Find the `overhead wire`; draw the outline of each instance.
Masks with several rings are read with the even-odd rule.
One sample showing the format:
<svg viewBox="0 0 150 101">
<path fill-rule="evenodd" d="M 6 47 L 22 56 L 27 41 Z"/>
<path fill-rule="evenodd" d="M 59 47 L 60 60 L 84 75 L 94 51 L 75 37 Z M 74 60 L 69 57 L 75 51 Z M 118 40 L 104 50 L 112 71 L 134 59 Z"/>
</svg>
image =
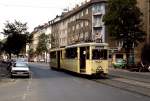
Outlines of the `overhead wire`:
<svg viewBox="0 0 150 101">
<path fill-rule="evenodd" d="M 29 8 L 52 8 L 61 9 L 65 9 L 61 7 L 50 6 L 46 6 L 32 5 L 22 5 L 10 4 L 6 4 L 0 3 L 1 6 L 8 7 L 22 7 L 26 8 L 24 7 Z"/>
</svg>

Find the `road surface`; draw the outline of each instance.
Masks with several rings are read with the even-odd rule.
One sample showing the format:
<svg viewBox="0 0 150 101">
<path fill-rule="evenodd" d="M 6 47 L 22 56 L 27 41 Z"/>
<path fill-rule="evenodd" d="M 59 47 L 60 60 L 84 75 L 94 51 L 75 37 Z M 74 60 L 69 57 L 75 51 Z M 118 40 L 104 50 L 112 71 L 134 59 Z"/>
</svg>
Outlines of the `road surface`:
<svg viewBox="0 0 150 101">
<path fill-rule="evenodd" d="M 93 80 L 89 80 L 87 79 L 74 76 L 68 74 L 63 72 L 56 71 L 49 69 L 48 65 L 44 64 L 32 64 L 34 63 L 30 64 L 30 65 L 32 73 L 32 77 L 30 79 L 22 78 L 9 79 L 0 83 L 0 101 L 150 101 L 150 97 L 149 96 L 145 96 L 137 93 L 131 92 L 127 90 L 117 88 L 100 82 L 96 82 Z M 103 81 L 103 78 L 102 80 L 99 81 Z"/>
</svg>

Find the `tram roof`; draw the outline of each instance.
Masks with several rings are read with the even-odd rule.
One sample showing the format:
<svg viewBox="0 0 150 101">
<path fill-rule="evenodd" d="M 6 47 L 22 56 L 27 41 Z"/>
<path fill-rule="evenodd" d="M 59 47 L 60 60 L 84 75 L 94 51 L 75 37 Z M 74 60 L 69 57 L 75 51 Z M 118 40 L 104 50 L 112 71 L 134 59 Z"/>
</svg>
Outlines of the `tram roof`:
<svg viewBox="0 0 150 101">
<path fill-rule="evenodd" d="M 79 43 L 81 44 L 77 44 L 66 46 L 66 48 L 77 47 L 90 46 L 108 46 L 108 43 Z"/>
<path fill-rule="evenodd" d="M 63 48 L 55 48 L 53 49 L 49 50 L 51 51 L 57 51 L 65 49 Z"/>
</svg>

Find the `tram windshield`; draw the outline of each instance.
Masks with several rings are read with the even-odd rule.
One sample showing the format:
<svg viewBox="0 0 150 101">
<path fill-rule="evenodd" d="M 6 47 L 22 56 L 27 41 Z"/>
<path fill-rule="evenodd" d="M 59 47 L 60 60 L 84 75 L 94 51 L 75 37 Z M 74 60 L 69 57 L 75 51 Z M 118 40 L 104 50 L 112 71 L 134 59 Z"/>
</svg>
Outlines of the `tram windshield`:
<svg viewBox="0 0 150 101">
<path fill-rule="evenodd" d="M 92 59 L 99 59 L 106 60 L 107 58 L 107 50 L 105 49 L 100 49 L 102 50 L 98 49 L 93 49 L 92 52 Z"/>
</svg>

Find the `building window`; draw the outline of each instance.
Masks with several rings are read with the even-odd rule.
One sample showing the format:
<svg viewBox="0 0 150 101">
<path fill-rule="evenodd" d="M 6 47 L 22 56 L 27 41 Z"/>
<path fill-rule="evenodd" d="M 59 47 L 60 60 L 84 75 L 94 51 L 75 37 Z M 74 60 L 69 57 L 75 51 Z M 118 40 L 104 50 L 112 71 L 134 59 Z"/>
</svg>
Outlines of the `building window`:
<svg viewBox="0 0 150 101">
<path fill-rule="evenodd" d="M 88 32 L 85 32 L 85 38 L 88 38 Z"/>
<path fill-rule="evenodd" d="M 86 20 L 85 25 L 88 26 L 89 24 L 88 20 L 87 22 Z"/>
<path fill-rule="evenodd" d="M 81 16 L 83 16 L 83 10 L 81 13 Z"/>
<path fill-rule="evenodd" d="M 86 8 L 86 14 L 90 13 L 89 12 L 88 8 L 87 10 Z"/>
<path fill-rule="evenodd" d="M 75 16 L 73 16 L 73 21 L 75 21 Z"/>
<path fill-rule="evenodd" d="M 81 22 L 81 27 L 83 27 L 83 22 Z"/>
<path fill-rule="evenodd" d="M 78 40 L 78 35 L 76 34 L 75 36 L 75 40 Z"/>
<path fill-rule="evenodd" d="M 75 29 L 75 27 L 73 25 L 72 28 L 73 32 Z"/>
<path fill-rule="evenodd" d="M 77 14 L 76 19 L 79 19 L 79 14 Z"/>
<path fill-rule="evenodd" d="M 79 24 L 77 24 L 76 27 L 76 29 L 79 29 Z"/>
<path fill-rule="evenodd" d="M 101 5 L 98 5 L 98 4 L 93 7 L 93 12 L 95 13 L 99 13 L 103 10 L 101 10 Z"/>
<path fill-rule="evenodd" d="M 81 40 L 83 37 L 83 33 L 81 33 L 80 36 Z"/>
</svg>

